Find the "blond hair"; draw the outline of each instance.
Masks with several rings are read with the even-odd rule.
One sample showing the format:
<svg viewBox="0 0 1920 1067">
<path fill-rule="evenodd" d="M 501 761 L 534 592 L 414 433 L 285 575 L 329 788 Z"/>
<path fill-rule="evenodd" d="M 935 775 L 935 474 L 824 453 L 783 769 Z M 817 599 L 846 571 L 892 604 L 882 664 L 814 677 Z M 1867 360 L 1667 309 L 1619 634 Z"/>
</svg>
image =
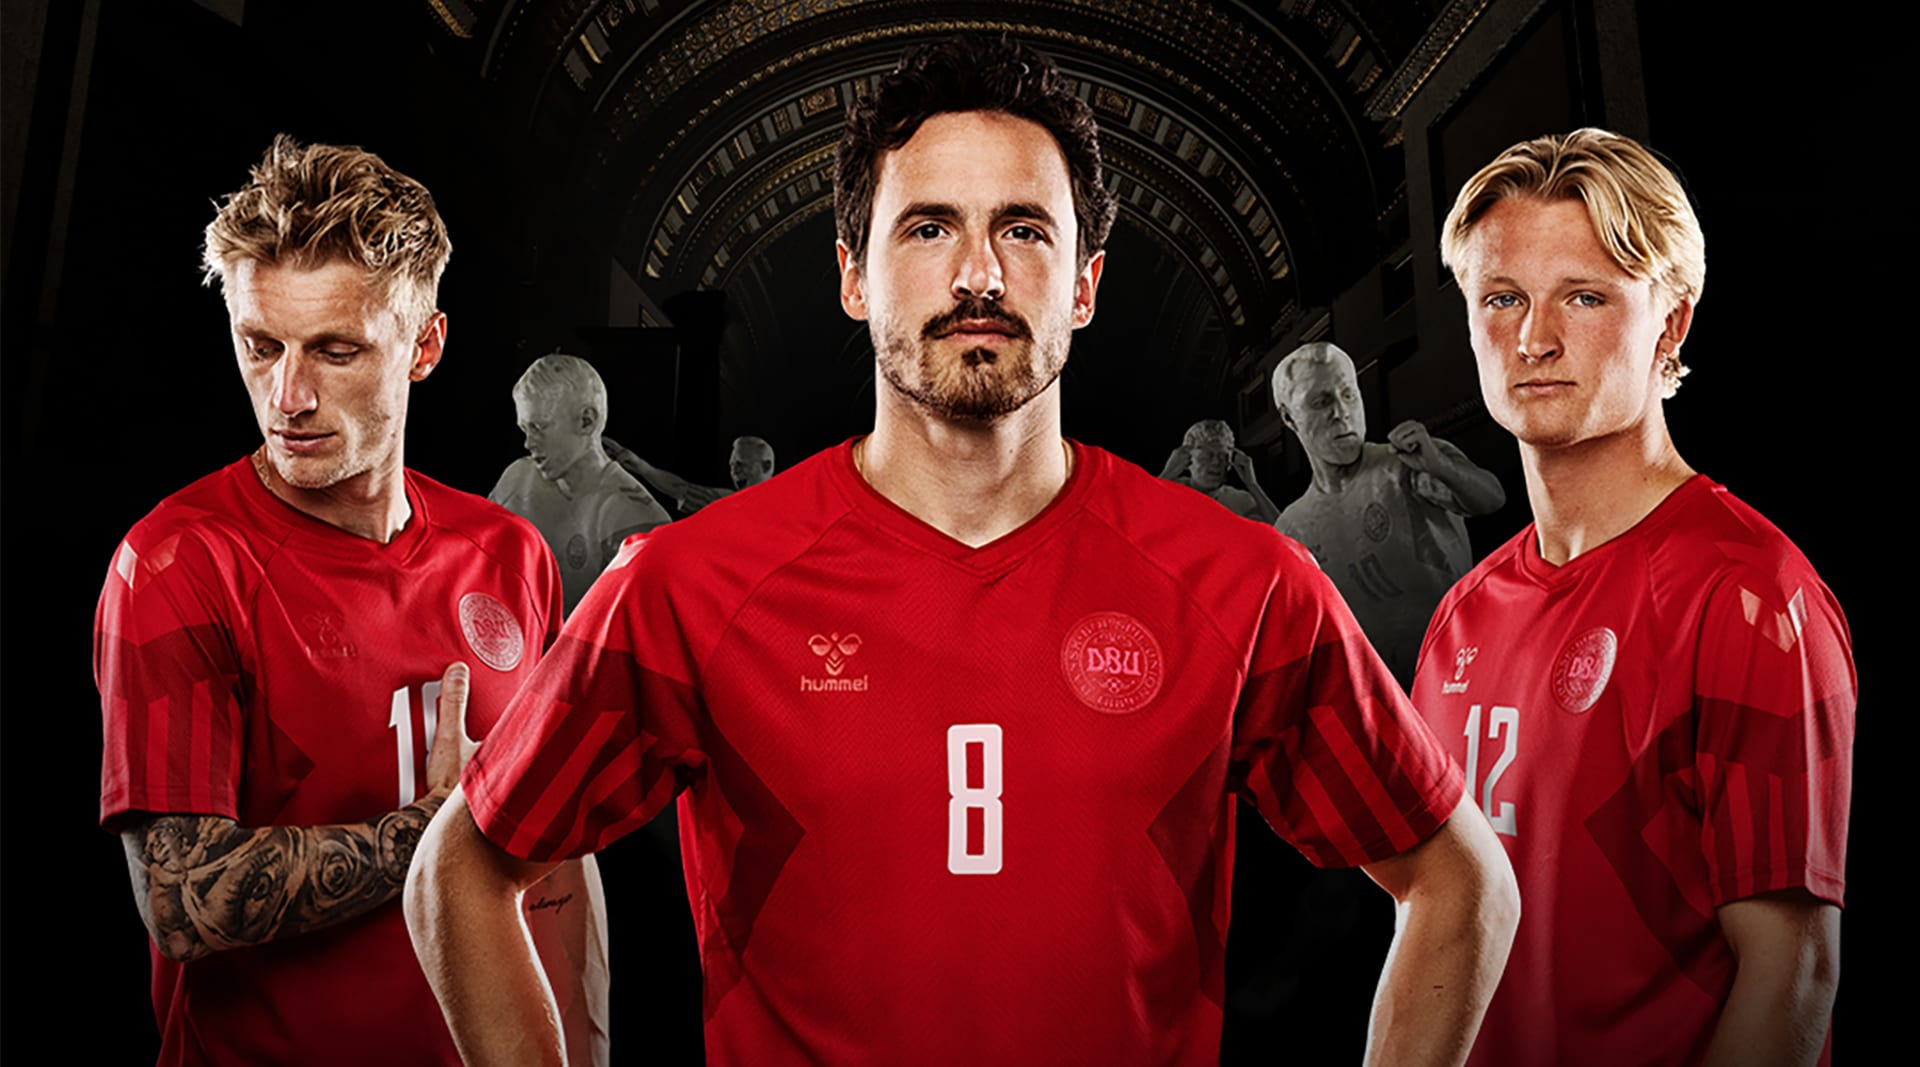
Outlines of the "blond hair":
<svg viewBox="0 0 1920 1067">
<path fill-rule="evenodd" d="M 436 310 L 438 285 L 450 254 L 450 242 L 429 190 L 362 148 L 316 144 L 304 145 L 280 133 L 252 169 L 249 183 L 227 197 L 206 229 L 202 260 L 206 285 L 218 277 L 225 291 L 235 267 L 241 260 L 314 268 L 338 259 L 363 267 L 371 274 L 374 288 L 410 331 L 420 331 Z"/>
<path fill-rule="evenodd" d="M 1622 135 L 1589 126 L 1563 135 L 1548 135 L 1513 145 L 1466 181 L 1441 227 L 1441 263 L 1459 272 L 1470 231 L 1494 204 L 1506 198 L 1525 197 L 1548 201 L 1573 200 L 1583 203 L 1598 239 L 1616 265 L 1632 278 L 1647 281 L 1671 302 L 1698 303 L 1704 289 L 1705 259 L 1704 236 L 1683 187 L 1673 173 L 1642 145 Z M 1663 353 L 1661 371 L 1670 398 L 1688 369 L 1680 362 L 1677 349 Z"/>
</svg>

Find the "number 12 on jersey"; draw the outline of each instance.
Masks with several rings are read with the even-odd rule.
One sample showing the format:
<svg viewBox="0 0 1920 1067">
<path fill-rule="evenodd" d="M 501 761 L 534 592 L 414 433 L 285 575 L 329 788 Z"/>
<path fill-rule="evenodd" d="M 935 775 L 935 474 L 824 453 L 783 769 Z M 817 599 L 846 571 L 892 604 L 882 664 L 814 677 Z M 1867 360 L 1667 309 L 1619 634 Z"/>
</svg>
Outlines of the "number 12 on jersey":
<svg viewBox="0 0 1920 1067">
<path fill-rule="evenodd" d="M 947 755 L 949 802 L 948 868 L 952 874 L 998 874 L 1002 868 L 1002 730 L 998 724 L 955 724 L 947 731 Z M 970 773 L 970 765 L 978 770 L 977 774 Z"/>
<path fill-rule="evenodd" d="M 1488 715 L 1486 737 L 1490 740 L 1500 739 L 1504 732 L 1505 746 L 1485 780 L 1480 799 L 1481 806 L 1496 832 L 1517 837 L 1517 820 L 1516 805 L 1510 801 L 1501 801 L 1497 808 L 1493 799 L 1494 788 L 1516 757 L 1517 744 L 1518 710 L 1509 706 L 1494 706 Z M 1481 704 L 1472 704 L 1464 730 L 1467 742 L 1467 750 L 1465 762 L 1466 792 L 1471 797 L 1475 791 L 1475 779 L 1478 771 L 1481 739 Z"/>
</svg>

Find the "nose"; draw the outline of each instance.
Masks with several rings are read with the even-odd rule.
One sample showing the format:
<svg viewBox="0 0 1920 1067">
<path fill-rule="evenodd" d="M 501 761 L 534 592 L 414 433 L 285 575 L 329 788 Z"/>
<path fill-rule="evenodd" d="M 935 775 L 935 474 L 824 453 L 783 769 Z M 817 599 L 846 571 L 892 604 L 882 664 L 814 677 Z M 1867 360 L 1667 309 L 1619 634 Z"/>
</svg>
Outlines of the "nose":
<svg viewBox="0 0 1920 1067">
<path fill-rule="evenodd" d="M 317 408 L 317 392 L 312 374 L 305 359 L 298 352 L 288 351 L 283 354 L 274 369 L 273 398 L 276 407 L 283 415 L 296 416 Z"/>
<path fill-rule="evenodd" d="M 957 298 L 968 296 L 997 301 L 1004 293 L 1004 279 L 999 258 L 990 238 L 983 237 L 978 240 L 962 243 L 960 256 L 952 286 L 952 293 Z"/>
<path fill-rule="evenodd" d="M 1518 352 L 1525 362 L 1535 363 L 1558 355 L 1558 343 L 1557 322 L 1550 307 L 1535 302 L 1528 310 L 1521 324 L 1518 342 Z"/>
</svg>

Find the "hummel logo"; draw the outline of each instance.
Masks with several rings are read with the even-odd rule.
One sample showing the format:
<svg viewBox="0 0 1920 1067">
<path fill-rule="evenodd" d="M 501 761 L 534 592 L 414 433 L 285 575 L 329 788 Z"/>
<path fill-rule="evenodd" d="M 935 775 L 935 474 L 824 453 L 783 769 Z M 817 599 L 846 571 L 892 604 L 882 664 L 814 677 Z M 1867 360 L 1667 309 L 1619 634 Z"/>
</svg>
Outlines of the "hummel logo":
<svg viewBox="0 0 1920 1067">
<path fill-rule="evenodd" d="M 1468 667 L 1477 656 L 1478 650 L 1477 646 L 1466 646 L 1457 650 L 1455 659 L 1456 665 L 1452 681 L 1443 683 L 1441 692 L 1449 694 L 1462 693 L 1468 689 L 1469 681 L 1463 678 Z"/>
<path fill-rule="evenodd" d="M 858 651 L 862 643 L 859 635 L 852 633 L 844 635 L 836 633 L 826 636 L 815 634 L 809 640 L 809 647 L 816 655 L 824 657 L 827 670 L 830 675 L 839 676 L 845 668 L 847 659 Z"/>
<path fill-rule="evenodd" d="M 816 633 L 808 639 L 807 646 L 816 656 L 821 657 L 828 677 L 799 676 L 801 692 L 866 692 L 869 684 L 869 676 L 842 677 L 850 659 L 862 646 L 862 640 L 857 633 L 836 633 L 822 634 Z"/>
</svg>

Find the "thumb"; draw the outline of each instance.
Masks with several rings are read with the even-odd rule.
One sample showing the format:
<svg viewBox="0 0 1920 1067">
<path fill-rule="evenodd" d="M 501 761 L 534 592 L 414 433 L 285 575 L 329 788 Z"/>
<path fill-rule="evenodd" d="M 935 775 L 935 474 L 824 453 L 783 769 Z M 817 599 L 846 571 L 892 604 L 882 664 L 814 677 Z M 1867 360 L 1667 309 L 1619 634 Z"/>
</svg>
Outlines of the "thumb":
<svg viewBox="0 0 1920 1067">
<path fill-rule="evenodd" d="M 438 701 L 437 733 L 449 730 L 457 730 L 455 740 L 463 743 L 466 739 L 465 716 L 469 693 L 470 673 L 468 665 L 463 662 L 455 662 L 447 667 L 443 673 Z"/>
</svg>

